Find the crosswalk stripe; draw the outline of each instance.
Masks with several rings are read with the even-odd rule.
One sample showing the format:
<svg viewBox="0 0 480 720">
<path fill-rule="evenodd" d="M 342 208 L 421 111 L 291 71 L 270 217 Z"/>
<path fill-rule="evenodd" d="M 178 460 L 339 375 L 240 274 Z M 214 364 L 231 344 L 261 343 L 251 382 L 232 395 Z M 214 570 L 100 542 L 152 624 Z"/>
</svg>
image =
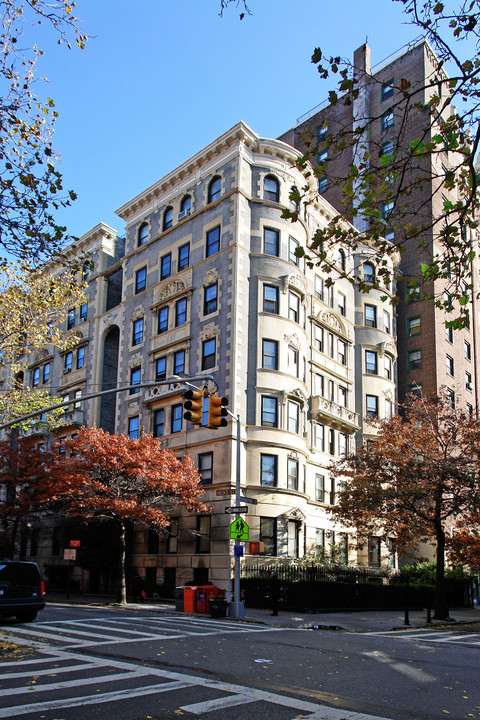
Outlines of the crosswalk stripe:
<svg viewBox="0 0 480 720">
<path fill-rule="evenodd" d="M 64 668 L 46 668 L 14 673 L 6 673 L 4 677 L 9 680 L 14 679 L 18 679 L 27 677 L 30 678 L 48 675 L 58 675 L 79 670 L 81 671 L 94 668 L 104 667 L 104 665 L 97 662 L 90 662 L 88 663 L 72 665 Z M 2 662 L 2 668 L 5 666 Z M 24 663 L 22 660 L 22 666 Z M 18 661 L 16 663 L 18 666 Z"/>
<path fill-rule="evenodd" d="M 109 675 L 105 675 L 68 681 L 60 681 L 55 683 L 41 684 L 36 684 L 28 687 L 24 686 L 15 688 L 6 688 L 2 690 L 3 697 L 28 693 L 29 694 L 35 694 L 43 692 L 54 691 L 94 684 L 115 682 L 130 679 L 137 677 L 144 677 L 150 675 L 148 669 L 139 668 L 138 671 L 132 670 L 124 673 L 120 673 Z"/>
<path fill-rule="evenodd" d="M 239 705 L 253 702 L 257 702 L 257 698 L 243 695 L 233 695 L 221 698 L 217 698 L 209 701 L 180 706 L 180 709 L 184 711 L 197 714 L 221 710 Z"/>
<path fill-rule="evenodd" d="M 5 718 L 9 720 L 13 717 L 38 711 L 42 712 L 59 708 L 75 707 L 82 705 L 98 704 L 153 694 L 175 690 L 183 689 L 192 686 L 186 679 L 185 681 L 176 681 L 139 688 L 115 691 L 90 695 L 86 695 L 67 699 L 63 699 L 34 703 L 27 705 L 23 704 L 18 706 L 0 709 L 0 718 Z"/>
</svg>

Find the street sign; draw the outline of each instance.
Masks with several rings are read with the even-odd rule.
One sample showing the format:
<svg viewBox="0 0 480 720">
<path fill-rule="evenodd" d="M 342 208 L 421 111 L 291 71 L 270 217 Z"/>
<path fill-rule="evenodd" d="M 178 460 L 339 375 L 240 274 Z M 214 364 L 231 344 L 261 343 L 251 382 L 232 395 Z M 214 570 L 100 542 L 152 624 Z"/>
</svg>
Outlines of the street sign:
<svg viewBox="0 0 480 720">
<path fill-rule="evenodd" d="M 70 540 L 70 547 L 72 548 L 76 548 L 80 547 L 80 540 Z"/>
<path fill-rule="evenodd" d="M 232 495 L 236 494 L 236 490 L 233 488 L 230 488 L 226 489 L 217 489 L 216 491 L 216 495 L 219 496 L 225 496 Z"/>
<path fill-rule="evenodd" d="M 244 551 L 243 545 L 235 545 L 234 548 L 234 556 L 237 557 L 243 557 Z"/>
<path fill-rule="evenodd" d="M 241 496 L 238 499 L 239 501 L 244 502 L 255 505 L 257 504 L 257 500 L 252 498 L 249 498 Z"/>
<path fill-rule="evenodd" d="M 225 513 L 230 514 L 239 514 L 248 513 L 248 506 L 230 506 L 225 508 Z"/>
<path fill-rule="evenodd" d="M 72 549 L 68 548 L 64 550 L 64 559 L 67 560 L 76 560 L 76 549 Z"/>
<path fill-rule="evenodd" d="M 230 539 L 239 540 L 249 540 L 249 527 L 245 521 L 241 518 L 238 518 L 230 524 Z"/>
</svg>

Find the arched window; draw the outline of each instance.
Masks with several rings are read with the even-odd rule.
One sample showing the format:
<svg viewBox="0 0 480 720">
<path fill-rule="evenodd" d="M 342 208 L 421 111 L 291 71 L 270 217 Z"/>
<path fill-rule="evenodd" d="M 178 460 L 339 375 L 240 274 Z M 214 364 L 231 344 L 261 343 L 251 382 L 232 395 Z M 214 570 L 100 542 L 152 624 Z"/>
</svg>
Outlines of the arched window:
<svg viewBox="0 0 480 720">
<path fill-rule="evenodd" d="M 84 282 L 88 281 L 90 277 L 91 267 L 91 261 L 87 261 L 83 264 L 82 269 L 82 279 Z"/>
<path fill-rule="evenodd" d="M 208 194 L 208 202 L 210 203 L 216 200 L 220 197 L 221 193 L 221 179 L 218 175 L 212 179 L 209 185 Z"/>
<path fill-rule="evenodd" d="M 345 272 L 346 264 L 346 258 L 345 253 L 343 249 L 339 249 L 337 257 L 337 263 L 341 270 Z"/>
<path fill-rule="evenodd" d="M 265 177 L 264 182 L 264 198 L 270 200 L 277 202 L 279 201 L 279 183 L 277 179 L 273 176 L 270 175 Z"/>
<path fill-rule="evenodd" d="M 373 264 L 369 262 L 365 262 L 363 268 L 363 270 L 364 282 L 373 284 L 375 281 L 375 269 Z"/>
<path fill-rule="evenodd" d="M 180 212 L 177 219 L 181 219 L 190 215 L 191 213 L 191 195 L 187 195 L 182 199 L 180 207 Z"/>
<path fill-rule="evenodd" d="M 144 244 L 148 241 L 149 233 L 149 228 L 148 223 L 143 223 L 140 227 L 138 233 L 138 246 L 140 246 Z"/>
<path fill-rule="evenodd" d="M 163 230 L 165 230 L 171 228 L 173 223 L 173 208 L 169 205 L 164 212 L 163 221 Z"/>
</svg>

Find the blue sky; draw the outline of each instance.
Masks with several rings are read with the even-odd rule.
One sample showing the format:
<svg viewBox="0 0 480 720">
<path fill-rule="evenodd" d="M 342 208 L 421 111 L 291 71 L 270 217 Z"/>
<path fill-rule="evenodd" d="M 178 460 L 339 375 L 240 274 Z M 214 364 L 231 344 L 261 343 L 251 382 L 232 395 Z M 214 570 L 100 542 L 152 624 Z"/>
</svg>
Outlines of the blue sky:
<svg viewBox="0 0 480 720">
<path fill-rule="evenodd" d="M 77 0 L 76 14 L 91 38 L 84 51 L 57 46 L 51 32 L 40 30 L 35 40 L 45 51 L 39 70 L 49 79 L 48 94 L 54 99 L 59 114 L 54 145 L 63 158 L 60 167 L 66 188 L 75 190 L 79 196 L 72 208 L 61 212 L 57 218 L 72 234 L 81 236 L 102 220 L 123 235 L 123 224 L 114 211 L 242 119 L 262 136 L 275 137 L 293 125 L 297 118 L 325 99 L 334 81 L 321 80 L 310 60 L 314 48 L 319 45 L 325 53 L 349 58 L 368 36 L 373 66 L 417 36 L 417 29 L 405 24 L 400 3 L 389 0 L 339 0 L 335 3 L 313 0 L 248 0 L 253 14 L 241 21 L 233 7 L 219 18 L 219 0 Z"/>
</svg>

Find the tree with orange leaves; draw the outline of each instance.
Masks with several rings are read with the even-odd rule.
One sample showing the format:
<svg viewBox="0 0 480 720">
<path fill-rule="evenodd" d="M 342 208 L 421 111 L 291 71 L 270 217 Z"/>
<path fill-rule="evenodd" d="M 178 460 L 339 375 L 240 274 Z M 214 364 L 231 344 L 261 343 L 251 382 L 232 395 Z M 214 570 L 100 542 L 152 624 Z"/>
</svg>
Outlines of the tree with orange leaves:
<svg viewBox="0 0 480 720">
<path fill-rule="evenodd" d="M 389 420 L 377 420 L 379 434 L 374 443 L 359 449 L 356 454 L 345 458 L 335 464 L 333 475 L 345 484 L 338 494 L 337 505 L 330 508 L 335 518 L 347 525 L 355 527 L 360 537 L 375 535 L 393 536 L 398 550 L 414 549 L 422 542 L 430 542 L 436 549 L 436 579 L 434 617 L 438 619 L 448 618 L 445 584 L 445 552 L 447 535 L 457 522 L 468 523 L 480 509 L 480 476 L 479 472 L 480 422 L 460 410 L 453 409 L 446 394 L 426 399 L 412 397 L 401 418 L 398 414 Z"/>
<path fill-rule="evenodd" d="M 48 475 L 49 454 L 39 447 L 38 440 L 31 437 L 17 438 L 15 431 L 11 439 L 0 442 L 0 487 L 3 498 L 0 504 L 0 554 L 13 557 L 15 553 L 18 534 L 22 529 L 22 525 L 36 516 L 43 512 L 45 499 L 43 493 L 45 482 Z"/>
<path fill-rule="evenodd" d="M 471 570 L 475 572 L 480 572 L 480 510 L 472 515 L 467 523 L 462 523 L 456 528 L 454 533 L 447 539 L 447 554 L 451 562 L 467 566 Z"/>
<path fill-rule="evenodd" d="M 181 509 L 191 512 L 209 514 L 212 509 L 199 499 L 204 492 L 197 469 L 188 455 L 181 460 L 170 450 L 162 449 L 160 440 L 145 434 L 134 440 L 125 435 L 111 435 L 100 428 L 81 428 L 75 438 L 65 441 L 62 445 L 62 453 L 56 455 L 50 469 L 48 481 L 44 487 L 45 499 L 52 509 L 61 510 L 69 517 L 89 521 L 110 519 L 117 523 L 119 531 L 119 551 L 118 594 L 120 602 L 126 602 L 125 564 L 125 546 L 126 522 L 141 523 L 148 527 L 160 530 L 170 524 L 171 518 L 178 515 Z"/>
</svg>

